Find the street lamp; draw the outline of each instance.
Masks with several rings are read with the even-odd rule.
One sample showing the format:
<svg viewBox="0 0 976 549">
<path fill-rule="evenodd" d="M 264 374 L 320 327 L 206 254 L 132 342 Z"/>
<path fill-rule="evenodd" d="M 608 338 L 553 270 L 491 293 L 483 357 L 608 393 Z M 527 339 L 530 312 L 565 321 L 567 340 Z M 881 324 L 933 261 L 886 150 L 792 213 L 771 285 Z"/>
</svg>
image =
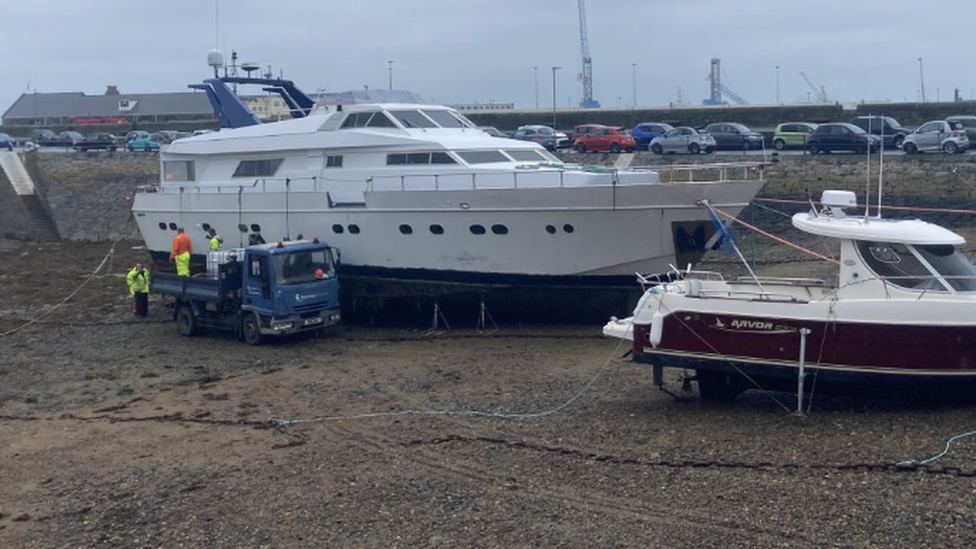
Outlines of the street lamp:
<svg viewBox="0 0 976 549">
<path fill-rule="evenodd" d="M 552 104 L 553 112 L 553 120 L 552 124 L 554 130 L 555 129 L 556 123 L 556 71 L 562 68 L 561 66 L 551 66 L 552 72 L 553 100 Z"/>
<path fill-rule="evenodd" d="M 636 70 L 637 64 L 632 62 L 632 74 L 633 96 L 633 108 L 637 108 L 637 96 L 636 75 Z"/>
<path fill-rule="evenodd" d="M 535 107 L 537 111 L 539 108 L 539 102 L 538 79 L 538 66 L 534 66 L 534 76 L 535 98 Z"/>
<path fill-rule="evenodd" d="M 392 70 L 393 61 L 389 59 L 388 64 L 388 76 L 389 90 L 393 90 L 393 68 Z"/>
<path fill-rule="evenodd" d="M 780 105 L 780 91 L 779 76 L 779 72 L 780 66 L 778 65 L 775 67 L 776 71 L 776 103 Z"/>
</svg>

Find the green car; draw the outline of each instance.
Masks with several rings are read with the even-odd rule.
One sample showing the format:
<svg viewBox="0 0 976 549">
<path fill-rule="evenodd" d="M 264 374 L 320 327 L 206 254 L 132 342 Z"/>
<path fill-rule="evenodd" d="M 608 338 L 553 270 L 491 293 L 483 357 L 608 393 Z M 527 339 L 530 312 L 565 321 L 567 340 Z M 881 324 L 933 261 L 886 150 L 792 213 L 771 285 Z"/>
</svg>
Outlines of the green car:
<svg viewBox="0 0 976 549">
<path fill-rule="evenodd" d="M 810 134 L 817 128 L 817 124 L 804 122 L 795 122 L 779 124 L 775 130 L 772 143 L 776 150 L 783 150 L 789 148 L 795 148 L 804 149 Z"/>
</svg>

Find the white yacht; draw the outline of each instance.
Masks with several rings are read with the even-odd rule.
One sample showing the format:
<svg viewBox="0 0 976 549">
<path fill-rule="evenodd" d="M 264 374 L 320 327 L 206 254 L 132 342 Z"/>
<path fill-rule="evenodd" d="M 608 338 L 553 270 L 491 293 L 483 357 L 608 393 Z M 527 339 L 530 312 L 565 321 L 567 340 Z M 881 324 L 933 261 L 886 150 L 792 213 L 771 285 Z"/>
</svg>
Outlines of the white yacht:
<svg viewBox="0 0 976 549">
<path fill-rule="evenodd" d="M 265 240 L 319 236 L 341 250 L 342 274 L 352 279 L 403 280 L 458 288 L 510 286 L 607 288 L 608 283 L 631 289 L 634 272 L 663 273 L 673 264 L 693 263 L 705 252 L 714 231 L 702 199 L 737 215 L 763 186 L 761 164 L 715 164 L 708 169 L 679 167 L 669 174 L 652 170 L 621 170 L 565 164 L 536 143 L 491 137 L 455 110 L 441 105 L 382 103 L 321 108 L 302 118 L 238 128 L 177 140 L 161 150 L 161 181 L 135 194 L 132 212 L 157 264 L 166 264 L 176 228 L 183 225 L 193 241 L 194 263 L 203 264 L 207 229 L 215 226 L 228 246 L 246 245 L 259 235 Z"/>
</svg>

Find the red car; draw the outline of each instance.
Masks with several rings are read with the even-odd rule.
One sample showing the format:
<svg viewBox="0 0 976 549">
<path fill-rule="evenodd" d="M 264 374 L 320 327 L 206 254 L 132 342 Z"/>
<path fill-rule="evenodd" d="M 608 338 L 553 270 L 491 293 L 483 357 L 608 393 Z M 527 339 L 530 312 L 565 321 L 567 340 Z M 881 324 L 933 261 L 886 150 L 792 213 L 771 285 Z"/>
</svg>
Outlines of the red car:
<svg viewBox="0 0 976 549">
<path fill-rule="evenodd" d="M 613 127 L 604 126 L 600 127 L 591 127 L 589 132 L 585 135 L 582 135 L 576 139 L 573 146 L 576 151 L 580 153 L 584 153 L 588 151 L 608 151 L 612 153 L 618 153 L 622 151 L 631 152 L 635 150 L 637 146 L 636 142 L 632 136 L 622 127 Z"/>
</svg>

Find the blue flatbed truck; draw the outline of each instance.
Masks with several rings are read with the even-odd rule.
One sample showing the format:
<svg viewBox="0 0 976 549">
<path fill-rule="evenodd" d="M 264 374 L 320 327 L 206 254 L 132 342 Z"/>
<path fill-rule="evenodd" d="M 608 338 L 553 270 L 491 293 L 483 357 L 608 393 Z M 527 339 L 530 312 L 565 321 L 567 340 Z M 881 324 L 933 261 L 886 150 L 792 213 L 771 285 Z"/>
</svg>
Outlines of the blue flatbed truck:
<svg viewBox="0 0 976 549">
<path fill-rule="evenodd" d="M 183 277 L 170 273 L 153 273 L 151 289 L 153 293 L 175 298 L 174 318 L 181 334 L 188 337 L 195 335 L 202 327 L 234 331 L 248 344 L 259 345 L 265 336 L 281 335 L 317 330 L 338 324 L 340 320 L 340 288 L 337 273 L 339 251 L 316 239 L 311 241 L 283 242 L 257 245 L 230 252 L 220 252 L 231 256 L 231 260 L 214 266 L 209 277 Z"/>
</svg>

